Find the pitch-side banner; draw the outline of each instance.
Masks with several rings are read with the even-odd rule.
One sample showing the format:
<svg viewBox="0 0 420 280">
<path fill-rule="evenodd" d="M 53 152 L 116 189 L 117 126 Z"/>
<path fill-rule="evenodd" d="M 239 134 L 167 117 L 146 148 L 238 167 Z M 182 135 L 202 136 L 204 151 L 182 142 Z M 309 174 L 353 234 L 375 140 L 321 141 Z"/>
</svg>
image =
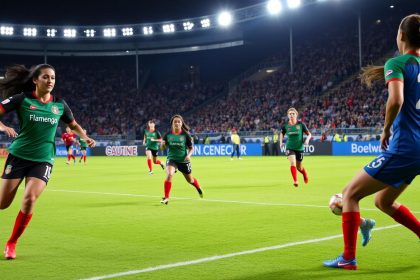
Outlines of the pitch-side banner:
<svg viewBox="0 0 420 280">
<path fill-rule="evenodd" d="M 230 156 L 233 151 L 233 144 L 207 144 L 209 145 L 201 144 L 195 144 L 194 149 L 193 156 Z M 240 144 L 240 152 L 241 156 L 261 156 L 262 154 L 261 145 L 256 143 L 252 144 Z M 235 155 L 236 157 L 236 152 Z"/>
<path fill-rule="evenodd" d="M 333 155 L 376 155 L 380 154 L 381 150 L 380 143 L 379 141 L 371 141 L 367 142 L 333 142 Z"/>
<path fill-rule="evenodd" d="M 60 157 L 67 156 L 67 152 L 66 147 L 61 145 L 57 145 L 56 148 L 56 157 Z M 73 154 L 76 156 L 81 155 L 80 149 L 73 149 Z M 87 151 L 87 156 L 89 156 L 91 155 L 90 150 L 92 149 L 88 147 L 86 151 Z"/>
</svg>

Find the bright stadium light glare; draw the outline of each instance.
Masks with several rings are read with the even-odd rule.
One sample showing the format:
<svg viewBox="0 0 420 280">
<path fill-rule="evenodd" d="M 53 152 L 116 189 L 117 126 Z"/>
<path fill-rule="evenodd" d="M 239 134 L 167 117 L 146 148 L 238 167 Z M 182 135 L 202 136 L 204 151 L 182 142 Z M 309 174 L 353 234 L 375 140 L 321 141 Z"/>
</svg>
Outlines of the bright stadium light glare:
<svg viewBox="0 0 420 280">
<path fill-rule="evenodd" d="M 57 32 L 57 31 L 56 29 L 50 28 L 51 29 L 47 29 L 47 37 L 55 37 Z"/>
<path fill-rule="evenodd" d="M 145 35 L 149 35 L 153 34 L 153 27 L 151 26 L 144 26 L 143 29 L 143 34 Z"/>
<path fill-rule="evenodd" d="M 24 28 L 23 29 L 23 35 L 26 37 L 36 37 L 37 35 L 37 29 L 35 28 L 30 27 L 26 27 Z"/>
<path fill-rule="evenodd" d="M 134 34 L 133 29 L 134 28 L 127 27 L 125 28 L 120 29 L 122 30 L 123 37 L 124 36 L 132 36 Z"/>
<path fill-rule="evenodd" d="M 301 0 L 287 0 L 288 6 L 291 9 L 295 9 L 300 7 L 301 5 Z"/>
<path fill-rule="evenodd" d="M 189 21 L 183 23 L 183 27 L 185 31 L 189 31 L 194 27 L 194 23 Z"/>
<path fill-rule="evenodd" d="M 96 32 L 94 29 L 86 29 L 85 31 L 84 29 L 85 36 L 88 37 L 94 37 Z"/>
<path fill-rule="evenodd" d="M 267 9 L 268 13 L 272 15 L 276 15 L 280 13 L 282 10 L 282 5 L 279 0 L 271 0 L 267 2 Z"/>
<path fill-rule="evenodd" d="M 227 11 L 222 11 L 218 16 L 218 22 L 220 26 L 226 27 L 230 25 L 232 23 L 233 19 L 232 15 L 231 13 Z"/>
<path fill-rule="evenodd" d="M 14 28 L 11 26 L 0 26 L 0 35 L 4 35 L 9 36 L 13 35 L 14 31 Z"/>
<path fill-rule="evenodd" d="M 63 36 L 67 38 L 75 38 L 77 33 L 76 29 L 68 28 L 67 28 L 63 30 Z"/>
<path fill-rule="evenodd" d="M 209 28 L 211 26 L 211 22 L 209 18 L 204 18 L 206 19 L 202 19 L 200 22 L 202 28 Z"/>
<path fill-rule="evenodd" d="M 162 29 L 164 33 L 171 33 L 175 32 L 175 28 L 174 24 L 166 24 L 162 26 Z"/>
<path fill-rule="evenodd" d="M 114 28 L 105 28 L 104 30 L 103 28 L 103 33 L 104 37 L 115 37 L 116 35 L 116 29 Z"/>
</svg>

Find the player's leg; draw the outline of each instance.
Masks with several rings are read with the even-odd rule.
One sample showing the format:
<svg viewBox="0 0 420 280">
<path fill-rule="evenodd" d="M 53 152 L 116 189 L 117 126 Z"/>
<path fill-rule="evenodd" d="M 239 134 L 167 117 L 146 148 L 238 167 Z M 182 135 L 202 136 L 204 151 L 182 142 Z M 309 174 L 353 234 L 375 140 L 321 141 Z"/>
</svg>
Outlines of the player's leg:
<svg viewBox="0 0 420 280">
<path fill-rule="evenodd" d="M 168 204 L 170 192 L 172 187 L 172 179 L 177 167 L 175 163 L 171 161 L 167 161 L 166 170 L 166 177 L 164 183 L 164 196 L 161 201 L 162 204 Z"/>
<path fill-rule="evenodd" d="M 203 193 L 199 183 L 197 179 L 193 177 L 191 172 L 189 173 L 184 173 L 184 172 L 182 173 L 187 182 L 193 186 L 197 191 L 200 197 L 203 198 Z M 188 164 L 190 164 L 189 162 Z"/>
<path fill-rule="evenodd" d="M 18 214 L 16 218 L 14 227 L 11 235 L 6 245 L 5 252 L 5 257 L 8 259 L 12 259 L 16 258 L 15 247 L 17 242 L 19 238 L 23 233 L 26 228 L 32 217 L 33 210 L 36 202 L 38 198 L 46 187 L 46 182 L 38 178 L 32 177 L 27 177 L 26 181 L 24 194 L 21 209 Z"/>
<path fill-rule="evenodd" d="M 83 149 L 82 152 L 84 164 L 86 164 L 87 157 L 87 153 L 86 149 Z"/>
<path fill-rule="evenodd" d="M 157 150 L 153 150 L 152 152 L 153 162 L 155 164 L 159 164 L 164 171 L 164 166 L 160 160 L 158 160 L 157 155 L 158 157 L 158 152 Z"/>
<path fill-rule="evenodd" d="M 296 187 L 298 187 L 297 173 L 296 162 L 296 157 L 295 153 L 291 152 L 288 156 L 288 159 L 290 163 L 290 170 L 293 180 L 293 185 Z"/>
<path fill-rule="evenodd" d="M 361 170 L 350 182 L 343 191 L 343 202 L 342 225 L 344 244 L 344 253 L 335 259 L 324 262 L 324 265 L 328 267 L 350 269 L 357 269 L 356 256 L 356 250 L 357 234 L 360 223 L 360 216 L 359 201 L 363 198 L 384 189 L 386 185 L 367 174 L 365 170 Z"/>
<path fill-rule="evenodd" d="M 68 164 L 70 164 L 71 154 L 71 146 L 69 145 L 70 146 L 66 146 L 67 154 L 67 160 L 66 164 L 70 165 Z"/>
<path fill-rule="evenodd" d="M 420 222 L 408 208 L 403 205 L 396 202 L 396 200 L 403 191 L 407 188 L 408 184 L 403 184 L 400 188 L 395 188 L 390 186 L 382 190 L 376 194 L 375 200 L 375 204 L 379 209 L 393 218 L 394 220 L 403 225 L 415 233 L 420 240 Z"/>
<path fill-rule="evenodd" d="M 153 174 L 152 159 L 152 154 L 151 150 L 146 150 L 146 157 L 147 165 L 149 169 L 149 175 Z"/>
<path fill-rule="evenodd" d="M 307 184 L 308 182 L 308 177 L 306 169 L 304 168 L 302 163 L 303 159 L 303 153 L 298 153 L 300 154 L 296 156 L 296 166 L 298 171 L 302 174 L 304 179 L 304 183 Z"/>
<path fill-rule="evenodd" d="M 0 209 L 5 209 L 9 207 L 13 201 L 15 197 L 18 187 L 22 181 L 23 180 L 19 178 L 17 179 L 2 179 L 2 186 L 0 192 Z"/>
<path fill-rule="evenodd" d="M 70 158 L 73 159 L 74 164 L 76 160 L 76 159 L 73 152 L 74 152 L 73 147 L 70 147 L 69 150 Z"/>
</svg>

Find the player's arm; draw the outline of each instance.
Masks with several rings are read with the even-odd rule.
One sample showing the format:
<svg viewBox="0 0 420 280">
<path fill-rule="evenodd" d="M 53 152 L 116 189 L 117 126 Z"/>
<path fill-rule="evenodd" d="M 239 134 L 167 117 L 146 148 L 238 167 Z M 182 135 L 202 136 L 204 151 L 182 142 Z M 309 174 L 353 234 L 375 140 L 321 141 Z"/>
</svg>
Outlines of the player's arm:
<svg viewBox="0 0 420 280">
<path fill-rule="evenodd" d="M 403 92 L 404 88 L 404 82 L 399 80 L 389 81 L 388 88 L 388 92 L 389 92 L 387 101 L 386 106 L 384 126 L 383 132 L 381 136 L 381 148 L 385 150 L 388 148 L 389 140 L 391 133 L 391 128 L 394 121 L 400 111 L 404 101 L 404 96 Z"/>
<path fill-rule="evenodd" d="M 153 141 L 160 142 L 162 141 L 162 137 L 160 132 L 158 131 L 156 131 L 157 137 L 157 139 L 153 139 L 155 140 Z"/>
<path fill-rule="evenodd" d="M 162 141 L 160 143 L 160 148 L 161 150 L 165 150 L 167 147 L 167 132 L 162 139 Z"/>
<path fill-rule="evenodd" d="M 186 141 L 187 153 L 186 158 L 185 156 L 185 161 L 190 161 L 191 157 L 193 153 L 193 146 L 192 139 L 190 135 L 187 135 Z"/>
<path fill-rule="evenodd" d="M 144 131 L 143 141 L 143 145 L 146 145 L 146 137 L 147 139 L 146 134 Z"/>
<path fill-rule="evenodd" d="M 20 106 L 23 101 L 25 97 L 25 93 L 21 93 L 10 97 L 4 100 L 0 103 L 0 119 L 7 113 L 11 111 L 15 110 Z M 13 137 L 13 138 L 17 136 L 17 132 L 11 127 L 6 126 L 3 122 L 0 121 L 0 131 L 5 133 L 8 137 Z"/>
<path fill-rule="evenodd" d="M 283 145 L 284 135 L 286 131 L 284 126 L 283 128 L 282 126 L 282 128 L 279 134 L 279 144 L 281 148 Z"/>
<path fill-rule="evenodd" d="M 312 135 L 306 125 L 307 124 L 302 123 L 303 131 L 303 133 L 307 136 L 305 140 L 304 145 L 309 145 L 309 142 L 312 136 Z"/>
</svg>

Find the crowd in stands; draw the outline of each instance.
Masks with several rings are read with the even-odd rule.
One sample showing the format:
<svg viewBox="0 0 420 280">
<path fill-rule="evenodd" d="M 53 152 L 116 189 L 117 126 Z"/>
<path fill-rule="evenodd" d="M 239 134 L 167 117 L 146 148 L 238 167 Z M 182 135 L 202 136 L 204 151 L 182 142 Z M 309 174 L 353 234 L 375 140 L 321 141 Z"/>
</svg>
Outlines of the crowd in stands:
<svg viewBox="0 0 420 280">
<path fill-rule="evenodd" d="M 244 80 L 230 93 L 209 103 L 208 101 L 226 91 L 227 86 L 218 84 L 206 85 L 196 85 L 180 82 L 151 85 L 137 93 L 135 69 L 130 70 L 124 65 L 116 65 L 110 66 L 99 62 L 71 63 L 73 62 L 54 63 L 57 73 L 57 82 L 55 94 L 64 97 L 77 119 L 91 135 L 130 135 L 140 139 L 147 120 L 153 118 L 158 126 L 163 127 L 174 113 L 181 113 L 195 133 L 227 132 L 234 128 L 240 131 L 270 130 L 278 128 L 287 120 L 286 112 L 289 107 L 295 107 L 300 111 L 302 119 L 310 129 L 315 128 L 327 130 L 342 128 L 381 127 L 387 93 L 383 85 L 376 85 L 370 90 L 361 85 L 357 77 L 359 66 L 357 39 L 356 30 L 346 32 L 332 29 L 329 33 L 320 33 L 297 45 L 294 50 L 294 72 L 290 73 L 287 69 L 280 70 L 261 80 L 253 81 Z M 375 25 L 368 29 L 363 38 L 363 63 L 368 64 L 392 54 L 393 36 L 385 36 L 389 29 L 384 25 Z M 288 57 L 288 53 L 278 53 L 277 58 Z M 17 117 L 9 117 L 13 123 L 17 124 Z M 286 59 L 285 64 L 290 64 Z"/>
</svg>

